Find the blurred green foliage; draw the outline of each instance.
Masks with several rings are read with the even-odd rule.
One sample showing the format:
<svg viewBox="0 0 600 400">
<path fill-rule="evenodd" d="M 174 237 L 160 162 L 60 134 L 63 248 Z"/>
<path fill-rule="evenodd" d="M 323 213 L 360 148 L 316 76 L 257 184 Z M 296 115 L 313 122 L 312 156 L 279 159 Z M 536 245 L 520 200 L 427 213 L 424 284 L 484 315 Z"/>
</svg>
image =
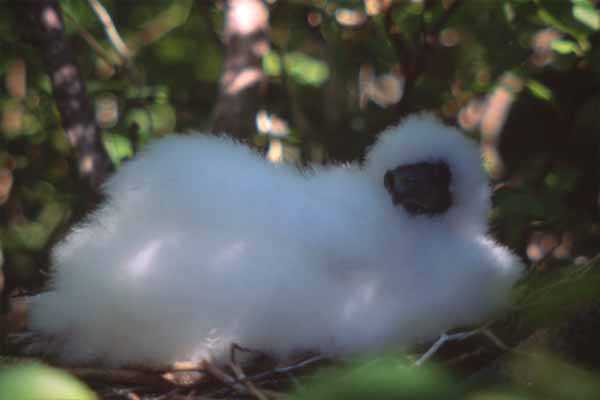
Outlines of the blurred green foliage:
<svg viewBox="0 0 600 400">
<path fill-rule="evenodd" d="M 395 357 L 373 358 L 366 360 L 357 360 L 343 367 L 325 369 L 304 380 L 291 398 L 295 400 L 365 400 L 369 399 L 420 400 L 541 400 L 548 399 L 563 400 L 572 399 L 591 400 L 596 399 L 600 390 L 599 375 L 574 366 L 560 359 L 543 353 L 532 355 L 510 356 L 504 367 L 504 380 L 502 385 L 484 385 L 472 380 L 466 384 L 440 365 L 427 364 L 418 368 L 406 358 Z"/>
<path fill-rule="evenodd" d="M 428 366 L 423 368 L 416 367 L 408 360 L 403 358 L 387 357 L 364 360 L 358 360 L 343 368 L 332 368 L 322 371 L 305 382 L 306 387 L 301 387 L 292 398 L 296 400 L 336 400 L 346 399 L 350 400 L 377 399 L 385 400 L 390 399 L 456 400 L 461 399 L 462 391 L 459 384 L 445 372 L 440 369 Z"/>
<path fill-rule="evenodd" d="M 14 366 L 0 365 L 0 393 L 2 398 L 16 400 L 64 399 L 67 400 L 94 400 L 98 398 L 93 392 L 72 376 L 61 370 L 35 363 L 25 363 Z"/>
</svg>

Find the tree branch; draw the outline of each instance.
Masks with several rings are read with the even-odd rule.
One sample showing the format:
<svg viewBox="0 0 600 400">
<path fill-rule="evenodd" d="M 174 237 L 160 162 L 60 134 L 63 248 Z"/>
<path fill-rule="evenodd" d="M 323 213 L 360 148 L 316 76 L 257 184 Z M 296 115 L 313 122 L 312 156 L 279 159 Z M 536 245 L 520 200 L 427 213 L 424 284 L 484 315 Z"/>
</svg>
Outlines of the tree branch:
<svg viewBox="0 0 600 400">
<path fill-rule="evenodd" d="M 255 130 L 255 115 L 259 107 L 259 99 L 262 87 L 266 81 L 262 66 L 262 56 L 270 49 L 267 35 L 269 11 L 262 0 L 228 0 L 226 5 L 225 38 L 226 49 L 223 72 L 219 83 L 219 93 L 214 115 L 213 130 L 216 133 L 226 132 L 240 139 L 246 139 L 252 136 Z"/>
<path fill-rule="evenodd" d="M 42 54 L 43 60 L 52 84 L 53 93 L 61 118 L 61 123 L 74 150 L 77 158 L 79 173 L 90 189 L 95 193 L 112 169 L 112 164 L 102 142 L 100 130 L 95 120 L 95 114 L 91 102 L 86 93 L 85 84 L 81 76 L 72 50 L 65 36 L 64 24 L 60 8 L 57 0 L 25 0 L 20 3 L 21 11 L 33 33 L 33 39 Z"/>
</svg>

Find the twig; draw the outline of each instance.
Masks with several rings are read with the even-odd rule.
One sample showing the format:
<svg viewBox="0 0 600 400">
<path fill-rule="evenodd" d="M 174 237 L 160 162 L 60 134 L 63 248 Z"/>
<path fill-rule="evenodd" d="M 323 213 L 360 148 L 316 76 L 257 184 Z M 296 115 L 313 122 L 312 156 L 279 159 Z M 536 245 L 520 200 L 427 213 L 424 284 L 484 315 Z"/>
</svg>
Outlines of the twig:
<svg viewBox="0 0 600 400">
<path fill-rule="evenodd" d="M 429 348 L 427 352 L 422 355 L 415 363 L 416 367 L 421 365 L 435 354 L 446 342 L 451 341 L 461 341 L 470 337 L 476 334 L 481 333 L 479 329 L 470 331 L 451 334 L 443 333 L 433 345 Z"/>
<path fill-rule="evenodd" d="M 223 383 L 237 392 L 241 394 L 248 394 L 246 387 L 237 380 L 226 373 L 211 361 L 207 361 L 205 364 L 205 369 L 208 373 L 219 381 Z"/>
<path fill-rule="evenodd" d="M 238 364 L 238 363 L 236 359 L 236 352 L 241 352 L 258 355 L 259 356 L 269 356 L 264 352 L 244 347 L 236 343 L 232 343 L 230 347 L 230 362 L 234 364 Z"/>
<path fill-rule="evenodd" d="M 295 364 L 284 367 L 275 368 L 269 371 L 264 372 L 253 375 L 248 378 L 253 381 L 257 381 L 265 379 L 277 374 L 287 374 L 291 372 L 296 370 L 301 369 L 309 365 L 322 361 L 329 360 L 329 357 L 318 355 L 302 361 Z"/>
<path fill-rule="evenodd" d="M 115 25 L 105 7 L 101 4 L 99 0 L 88 0 L 89 5 L 93 10 L 102 25 L 107 36 L 111 44 L 119 56 L 121 61 L 119 64 L 124 66 L 137 84 L 141 81 L 141 75 L 133 63 L 133 58 L 132 53 L 127 45 L 118 32 Z"/>
<path fill-rule="evenodd" d="M 480 333 L 482 334 L 494 343 L 497 347 L 506 352 L 511 351 L 511 348 L 510 348 L 494 334 L 489 330 L 490 329 L 485 327 L 480 329 Z"/>
<path fill-rule="evenodd" d="M 251 394 L 259 400 L 268 400 L 267 396 L 260 392 L 253 383 L 253 382 L 247 379 L 245 374 L 242 369 L 238 364 L 234 363 L 230 363 L 229 365 L 236 377 L 236 379 L 242 381 L 245 386 L 250 394 Z"/>
<path fill-rule="evenodd" d="M 173 382 L 168 380 L 157 374 L 127 369 L 110 369 L 88 368 L 65 368 L 66 371 L 83 380 L 113 384 L 139 385 L 154 386 L 174 386 Z"/>
<path fill-rule="evenodd" d="M 444 362 L 444 366 L 451 367 L 457 365 L 468 359 L 472 357 L 476 357 L 480 356 L 484 353 L 485 347 L 481 346 L 476 349 L 476 350 L 469 352 L 461 354 Z"/>
<path fill-rule="evenodd" d="M 124 60 L 131 60 L 131 52 L 119 34 L 110 15 L 107 11 L 105 7 L 101 4 L 99 0 L 88 0 L 89 5 L 91 7 L 103 26 L 109 40 L 115 49 Z"/>
</svg>

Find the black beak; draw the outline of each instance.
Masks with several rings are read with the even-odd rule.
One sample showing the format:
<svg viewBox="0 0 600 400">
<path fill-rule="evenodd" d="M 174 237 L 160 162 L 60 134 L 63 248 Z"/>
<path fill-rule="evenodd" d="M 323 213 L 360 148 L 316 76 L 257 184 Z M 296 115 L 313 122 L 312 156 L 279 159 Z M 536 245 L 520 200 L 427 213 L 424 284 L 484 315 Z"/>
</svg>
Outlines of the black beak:
<svg viewBox="0 0 600 400">
<path fill-rule="evenodd" d="M 399 167 L 387 171 L 384 176 L 384 186 L 390 194 L 394 205 L 402 205 L 411 215 L 419 215 L 423 214 L 432 215 L 443 213 L 449 208 L 452 203 L 452 198 L 449 187 L 450 187 L 451 175 L 448 165 L 444 162 L 424 162 L 399 166 Z"/>
</svg>

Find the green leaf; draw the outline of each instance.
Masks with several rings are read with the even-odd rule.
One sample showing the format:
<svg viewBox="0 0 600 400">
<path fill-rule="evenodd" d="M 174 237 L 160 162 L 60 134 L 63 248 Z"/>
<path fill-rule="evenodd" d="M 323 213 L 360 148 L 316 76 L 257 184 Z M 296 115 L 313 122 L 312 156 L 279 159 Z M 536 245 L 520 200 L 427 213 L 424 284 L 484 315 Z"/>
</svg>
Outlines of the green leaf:
<svg viewBox="0 0 600 400">
<path fill-rule="evenodd" d="M 581 53 L 579 46 L 575 42 L 568 40 L 558 39 L 551 42 L 551 48 L 555 51 L 560 54 L 570 54 L 572 53 L 577 54 Z"/>
<path fill-rule="evenodd" d="M 572 11 L 574 18 L 591 29 L 596 31 L 600 29 L 600 15 L 596 9 L 586 0 L 573 0 L 574 5 Z"/>
<path fill-rule="evenodd" d="M 538 81 L 531 79 L 528 80 L 526 85 L 527 87 L 535 97 L 539 98 L 546 101 L 553 101 L 553 94 L 550 88 L 549 88 Z"/>
<path fill-rule="evenodd" d="M 104 133 L 102 138 L 107 151 L 112 161 L 116 165 L 120 165 L 122 161 L 133 156 L 133 150 L 129 139 L 122 135 L 118 134 Z"/>
<path fill-rule="evenodd" d="M 325 63 L 300 52 L 289 52 L 284 57 L 284 64 L 287 72 L 293 79 L 302 84 L 314 86 L 319 86 L 328 78 L 330 73 L 328 65 Z"/>
<path fill-rule="evenodd" d="M 24 400 L 57 399 L 82 400 L 93 400 L 97 399 L 96 395 L 83 384 L 70 375 L 58 369 L 51 368 L 41 364 L 35 363 L 27 363 L 0 369 L 0 393 L 3 399 Z"/>
<path fill-rule="evenodd" d="M 275 51 L 270 51 L 264 55 L 262 59 L 262 66 L 265 73 L 269 76 L 279 76 L 281 73 L 281 61 L 279 56 Z"/>
<path fill-rule="evenodd" d="M 539 8 L 536 14 L 539 19 L 544 23 L 548 25 L 575 38 L 578 42 L 579 46 L 583 51 L 587 51 L 591 46 L 587 36 L 587 33 L 570 24 L 562 19 L 556 17 L 547 10 L 543 8 Z"/>
<path fill-rule="evenodd" d="M 545 186 L 552 190 L 555 190 L 565 192 L 572 190 L 576 187 L 577 180 L 579 177 L 579 173 L 576 169 L 567 167 L 563 167 L 553 171 L 549 173 L 545 176 L 544 181 Z"/>
</svg>

